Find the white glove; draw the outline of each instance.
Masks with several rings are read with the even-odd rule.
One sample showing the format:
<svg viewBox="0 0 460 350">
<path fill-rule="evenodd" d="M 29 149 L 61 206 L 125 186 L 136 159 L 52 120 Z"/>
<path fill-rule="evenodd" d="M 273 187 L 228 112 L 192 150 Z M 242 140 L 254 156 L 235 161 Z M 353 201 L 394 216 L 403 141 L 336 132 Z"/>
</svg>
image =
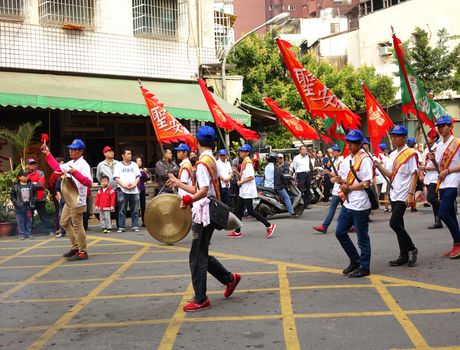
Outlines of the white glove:
<svg viewBox="0 0 460 350">
<path fill-rule="evenodd" d="M 66 164 L 61 164 L 60 167 L 61 171 L 66 173 L 70 171 L 71 167 L 70 165 Z"/>
</svg>

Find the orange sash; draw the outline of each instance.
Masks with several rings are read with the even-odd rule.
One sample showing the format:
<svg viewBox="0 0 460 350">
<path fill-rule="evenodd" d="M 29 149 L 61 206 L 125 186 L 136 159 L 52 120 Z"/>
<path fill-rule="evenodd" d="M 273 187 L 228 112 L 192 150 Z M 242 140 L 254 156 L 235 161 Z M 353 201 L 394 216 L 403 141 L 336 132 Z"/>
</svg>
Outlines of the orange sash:
<svg viewBox="0 0 460 350">
<path fill-rule="evenodd" d="M 195 180 L 193 174 L 193 168 L 191 163 L 190 162 L 186 162 L 180 167 L 178 177 L 180 181 L 182 173 L 184 170 L 188 172 L 190 178 L 192 183 L 192 186 L 195 186 Z"/>
<path fill-rule="evenodd" d="M 416 156 L 418 158 L 417 153 L 414 149 L 410 148 L 407 148 L 399 153 L 395 159 L 393 163 L 391 178 L 390 180 L 393 181 L 398 172 L 401 167 L 409 161 L 411 157 Z"/>
<path fill-rule="evenodd" d="M 204 155 L 196 164 L 202 164 L 206 167 L 211 178 L 216 196 L 217 199 L 220 199 L 219 180 L 219 179 L 216 162 L 215 161 L 212 157 L 208 155 Z"/>
<path fill-rule="evenodd" d="M 449 144 L 443 154 L 442 161 L 441 159 L 440 169 L 441 171 L 449 168 L 450 165 L 455 155 L 459 149 L 460 147 L 460 139 L 458 138 L 454 138 Z"/>
<path fill-rule="evenodd" d="M 249 164 L 253 165 L 253 161 L 248 157 L 244 159 L 241 167 L 241 173 L 242 173 L 247 165 L 248 164 Z"/>
<path fill-rule="evenodd" d="M 353 169 L 356 174 L 359 170 L 363 160 L 366 158 L 368 158 L 370 156 L 365 152 L 364 151 L 359 153 L 354 157 L 353 168 Z M 353 173 L 350 168 L 346 182 L 348 186 L 351 186 L 355 180 L 356 179 Z"/>
</svg>

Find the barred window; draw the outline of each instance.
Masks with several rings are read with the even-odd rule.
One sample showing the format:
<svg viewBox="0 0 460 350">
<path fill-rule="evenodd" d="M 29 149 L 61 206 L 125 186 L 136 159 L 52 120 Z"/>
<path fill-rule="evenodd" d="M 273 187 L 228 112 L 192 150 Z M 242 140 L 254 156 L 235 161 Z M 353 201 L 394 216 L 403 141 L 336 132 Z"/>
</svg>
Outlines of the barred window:
<svg viewBox="0 0 460 350">
<path fill-rule="evenodd" d="M 0 18 L 3 19 L 13 19 L 22 20 L 24 17 L 24 5 L 23 0 L 0 0 Z"/>
<path fill-rule="evenodd" d="M 71 28 L 92 28 L 94 25 L 94 10 L 95 0 L 39 0 L 39 14 L 40 24 L 58 25 Z"/>
<path fill-rule="evenodd" d="M 133 21 L 134 35 L 139 36 L 147 36 L 161 39 L 178 40 L 179 20 L 179 8 L 182 4 L 177 0 L 133 0 Z"/>
</svg>

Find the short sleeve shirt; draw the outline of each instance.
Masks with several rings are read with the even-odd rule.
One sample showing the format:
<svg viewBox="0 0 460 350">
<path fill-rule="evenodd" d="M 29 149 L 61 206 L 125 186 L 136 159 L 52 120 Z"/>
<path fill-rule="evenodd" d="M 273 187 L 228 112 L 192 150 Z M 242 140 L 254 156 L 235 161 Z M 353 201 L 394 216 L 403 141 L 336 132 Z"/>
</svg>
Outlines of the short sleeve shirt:
<svg viewBox="0 0 460 350">
<path fill-rule="evenodd" d="M 449 188 L 457 188 L 460 182 L 460 172 L 456 172 L 447 175 L 442 183 L 441 181 L 440 189 Z M 446 142 L 441 141 L 438 145 L 435 153 L 438 164 L 441 164 L 442 159 L 445 151 L 450 143 L 454 138 L 452 135 Z M 460 149 L 454 156 L 450 165 L 450 167 L 457 166 L 460 162 Z"/>
<path fill-rule="evenodd" d="M 241 185 L 239 192 L 239 196 L 244 199 L 255 198 L 257 197 L 257 187 L 255 182 L 255 178 L 250 181 L 246 182 Z M 245 167 L 242 172 L 241 179 L 242 180 L 246 179 L 249 177 L 254 177 L 255 175 L 254 168 L 252 163 L 247 163 Z"/>
<path fill-rule="evenodd" d="M 409 190 L 411 178 L 412 174 L 417 171 L 418 167 L 417 157 L 413 156 L 403 165 L 399 169 L 396 175 L 393 179 L 392 184 L 390 191 L 390 195 L 391 201 L 406 201 Z M 389 160 L 386 164 L 386 169 L 388 172 L 392 172 L 395 159 L 396 159 L 399 154 L 408 148 L 406 144 L 399 152 L 396 150 L 389 155 Z"/>
</svg>

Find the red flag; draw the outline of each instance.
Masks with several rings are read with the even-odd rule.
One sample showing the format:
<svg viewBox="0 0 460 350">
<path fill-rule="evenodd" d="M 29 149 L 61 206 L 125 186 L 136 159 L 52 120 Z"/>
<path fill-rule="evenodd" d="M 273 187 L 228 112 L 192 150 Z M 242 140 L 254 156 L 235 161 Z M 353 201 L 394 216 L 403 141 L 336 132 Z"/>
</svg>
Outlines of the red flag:
<svg viewBox="0 0 460 350">
<path fill-rule="evenodd" d="M 234 130 L 238 132 L 245 140 L 258 140 L 259 136 L 256 132 L 252 130 L 247 128 L 233 120 L 229 115 L 224 112 L 214 99 L 214 98 L 208 89 L 204 80 L 199 77 L 198 81 L 204 96 L 214 120 L 217 127 L 225 129 L 230 131 Z"/>
<path fill-rule="evenodd" d="M 158 101 L 155 96 L 141 85 L 140 87 L 147 106 L 152 123 L 154 127 L 157 138 L 160 144 L 183 141 L 191 145 L 194 143 L 194 138 L 192 134 L 175 118 L 166 110 L 163 108 L 163 104 Z"/>
<path fill-rule="evenodd" d="M 284 40 L 276 39 L 279 48 L 284 61 L 296 86 L 305 107 L 312 116 L 323 117 L 324 114 L 333 119 L 346 129 L 357 129 L 360 124 L 360 117 L 354 113 L 335 95 L 318 79 L 302 66 L 297 60 L 294 53 L 289 49 L 292 45 Z"/>
<path fill-rule="evenodd" d="M 278 103 L 269 98 L 264 98 L 264 100 L 268 106 L 272 109 L 282 123 L 290 132 L 294 137 L 299 138 L 311 140 L 320 139 L 315 129 L 299 118 L 292 115 L 288 112 L 278 107 Z"/>
<path fill-rule="evenodd" d="M 366 109 L 368 121 L 368 129 L 369 133 L 370 141 L 374 150 L 375 155 L 378 156 L 381 152 L 379 145 L 383 136 L 395 125 L 393 123 L 384 110 L 375 98 L 368 89 L 366 85 L 363 82 L 362 86 L 364 93 L 366 101 Z"/>
</svg>

